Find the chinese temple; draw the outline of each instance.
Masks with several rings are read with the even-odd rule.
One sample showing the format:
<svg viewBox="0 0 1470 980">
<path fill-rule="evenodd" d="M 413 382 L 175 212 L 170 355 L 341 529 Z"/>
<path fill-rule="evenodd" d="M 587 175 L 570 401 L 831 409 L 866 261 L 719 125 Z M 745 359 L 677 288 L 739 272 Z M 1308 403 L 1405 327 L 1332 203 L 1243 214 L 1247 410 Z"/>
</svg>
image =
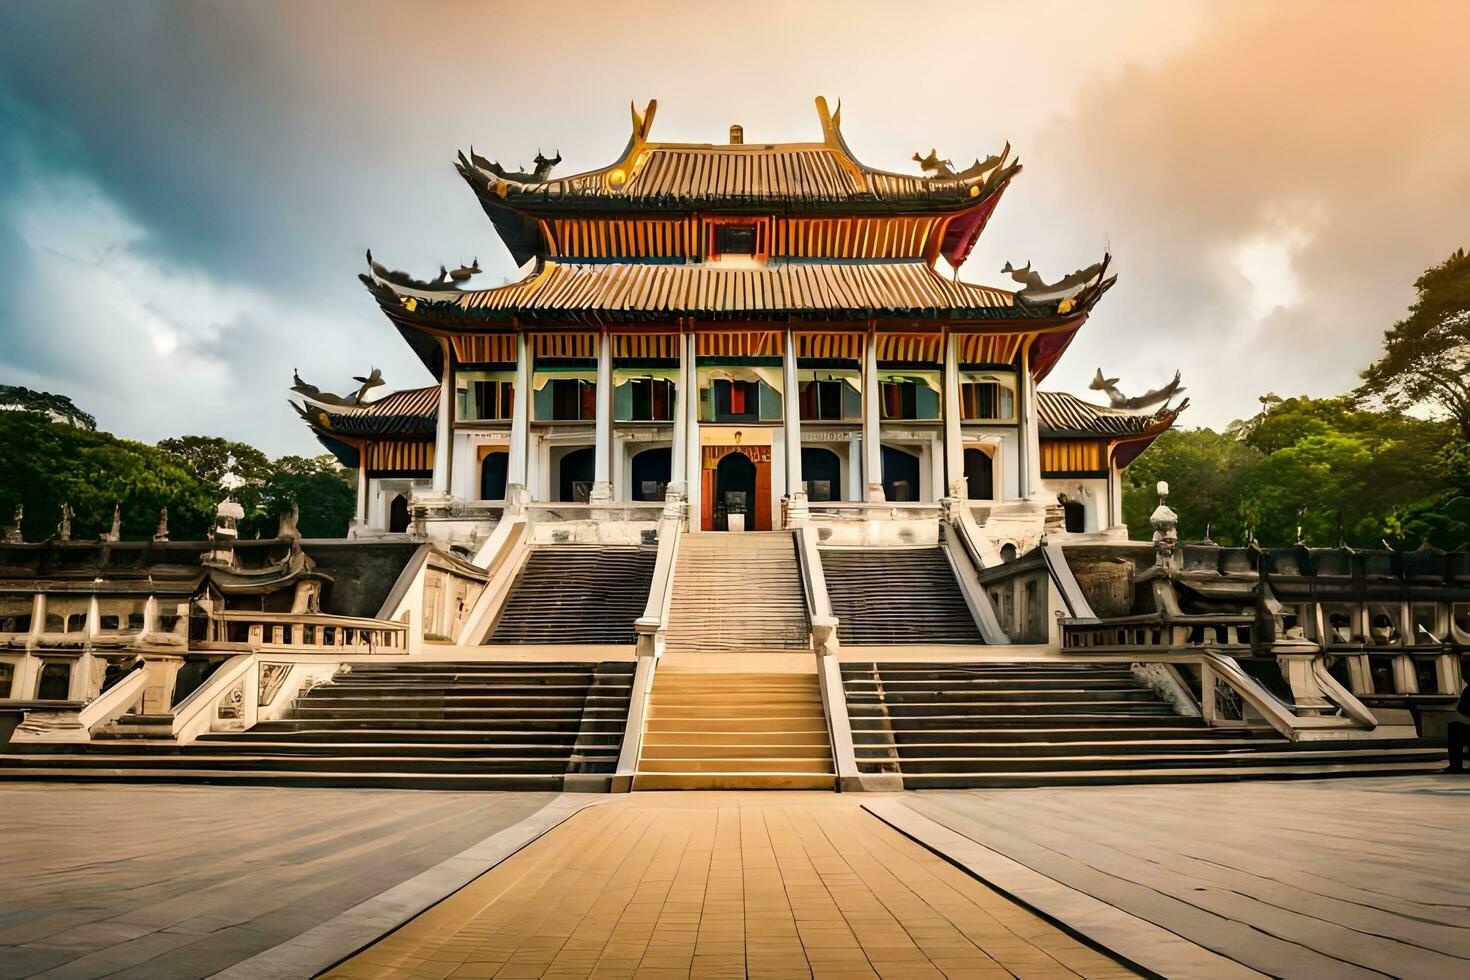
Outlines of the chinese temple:
<svg viewBox="0 0 1470 980">
<path fill-rule="evenodd" d="M 958 169 L 931 149 L 907 175 L 861 164 L 842 137 L 841 112 L 816 99 L 820 138 L 790 145 L 747 142 L 739 125 L 719 144 L 654 142 L 655 102 L 632 112 L 628 145 L 604 168 L 556 177 L 559 155 L 515 172 L 470 150 L 456 164 L 519 270 L 516 281 L 480 289 L 478 260 L 419 279 L 368 255 L 362 284 L 436 382 L 386 394 L 376 369 L 341 396 L 296 377 L 292 405 L 323 445 L 358 476 L 357 513 L 347 542 L 278 541 L 126 549 L 110 542 L 0 543 L 0 711 L 16 715 L 3 778 L 152 778 L 357 785 L 608 790 L 699 788 L 909 789 L 1415 772 L 1444 764 L 1432 719 L 1455 702 L 1470 655 L 1470 555 L 1241 549 L 1178 542 L 1163 486 L 1150 541 L 1128 541 L 1120 475 L 1186 408 L 1179 379 L 1132 398 L 1099 371 L 1086 398 L 1041 387 L 1115 280 L 1109 258 L 1055 279 L 1013 262 L 1000 271 L 1005 287 L 964 281 L 958 273 L 1020 168 L 1009 147 Z M 127 581 L 125 609 L 88 582 Z"/>
</svg>

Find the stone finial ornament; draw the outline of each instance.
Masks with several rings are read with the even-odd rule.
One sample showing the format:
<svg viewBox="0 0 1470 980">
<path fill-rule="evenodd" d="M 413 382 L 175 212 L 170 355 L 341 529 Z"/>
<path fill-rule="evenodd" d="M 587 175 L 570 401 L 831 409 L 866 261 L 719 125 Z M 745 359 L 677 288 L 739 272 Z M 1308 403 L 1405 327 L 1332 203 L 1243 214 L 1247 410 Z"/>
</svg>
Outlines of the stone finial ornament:
<svg viewBox="0 0 1470 980">
<path fill-rule="evenodd" d="M 4 543 L 19 544 L 24 542 L 21 526 L 23 517 L 23 504 L 17 504 L 14 511 L 12 523 L 0 535 L 0 540 Z"/>
<path fill-rule="evenodd" d="M 67 502 L 62 502 L 60 506 L 61 519 L 57 527 L 57 536 L 60 541 L 68 543 L 71 539 L 71 522 L 74 515 L 74 511 Z"/>
<path fill-rule="evenodd" d="M 115 503 L 113 519 L 111 529 L 100 536 L 100 540 L 106 542 L 117 542 L 121 540 L 121 532 L 120 503 Z"/>
<path fill-rule="evenodd" d="M 1156 566 L 1165 566 L 1169 564 L 1177 545 L 1177 532 L 1178 516 L 1166 503 L 1169 490 L 1167 482 L 1161 481 L 1157 485 L 1159 504 L 1149 519 L 1154 531 L 1152 539 L 1156 557 L 1155 562 Z"/>
<path fill-rule="evenodd" d="M 298 528 L 299 516 L 299 505 L 293 500 L 290 510 L 280 515 L 276 535 L 278 539 L 295 541 L 301 539 L 301 534 Z"/>
<path fill-rule="evenodd" d="M 169 541 L 168 515 L 167 508 L 165 505 L 160 511 L 159 522 L 153 537 L 153 541 L 162 543 Z"/>
</svg>

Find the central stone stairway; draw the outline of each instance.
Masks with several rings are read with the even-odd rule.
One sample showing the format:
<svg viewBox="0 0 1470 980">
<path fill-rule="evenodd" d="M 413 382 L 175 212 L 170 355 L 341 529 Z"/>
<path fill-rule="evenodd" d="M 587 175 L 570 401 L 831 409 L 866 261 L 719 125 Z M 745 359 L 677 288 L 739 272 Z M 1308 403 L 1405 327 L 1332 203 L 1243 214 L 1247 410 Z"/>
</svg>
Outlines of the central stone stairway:
<svg viewBox="0 0 1470 980">
<path fill-rule="evenodd" d="M 810 629 L 804 590 L 793 534 L 784 532 L 713 532 L 686 534 L 680 540 L 665 649 L 676 652 L 715 651 L 761 651 L 810 648 Z"/>
<path fill-rule="evenodd" d="M 1039 786 L 1390 774 L 1433 771 L 1445 765 L 1444 749 L 1416 740 L 1290 741 L 1272 730 L 1210 728 L 1199 717 L 1183 717 L 1122 665 L 1023 663 L 845 663 L 842 671 L 857 765 L 863 773 L 900 773 L 905 789 Z"/>
<path fill-rule="evenodd" d="M 625 547 L 556 545 L 532 549 L 521 567 L 486 642 L 493 644 L 635 644 L 634 621 L 644 613 L 657 556 L 656 547 Z"/>
<path fill-rule="evenodd" d="M 283 719 L 263 722 L 244 732 L 207 734 L 186 745 L 128 738 L 100 738 L 80 746 L 37 746 L 19 754 L 0 756 L 0 779 L 56 779 L 410 788 L 561 790 L 572 776 L 582 777 L 573 788 L 592 788 L 615 771 L 627 717 L 634 663 L 586 663 L 360 663 L 297 698 Z"/>
<path fill-rule="evenodd" d="M 835 777 L 827 725 L 815 672 L 718 673 L 699 670 L 684 671 L 661 668 L 654 674 L 638 770 L 633 783 L 634 790 L 685 789 L 835 789 Z"/>
<path fill-rule="evenodd" d="M 984 642 L 943 548 L 933 546 L 883 549 L 825 548 L 819 550 L 833 615 L 838 618 L 838 639 L 843 646 L 934 644 L 980 644 Z"/>
</svg>

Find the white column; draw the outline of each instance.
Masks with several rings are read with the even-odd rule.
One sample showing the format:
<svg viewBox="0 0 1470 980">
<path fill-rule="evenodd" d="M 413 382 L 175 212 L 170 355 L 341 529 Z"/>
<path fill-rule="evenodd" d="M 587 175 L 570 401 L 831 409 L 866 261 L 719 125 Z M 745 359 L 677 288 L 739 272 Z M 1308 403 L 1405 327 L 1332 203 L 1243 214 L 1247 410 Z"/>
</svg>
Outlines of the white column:
<svg viewBox="0 0 1470 980">
<path fill-rule="evenodd" d="M 964 500 L 969 496 L 965 478 L 959 374 L 957 356 L 957 337 L 951 333 L 945 338 L 944 349 L 943 394 L 944 399 L 943 414 L 944 469 L 947 481 L 947 497 Z"/>
<path fill-rule="evenodd" d="M 885 498 L 882 481 L 881 461 L 880 406 L 881 394 L 878 383 L 876 334 L 870 334 L 865 340 L 864 350 L 863 391 L 863 431 L 864 477 L 866 484 L 867 500 L 871 502 L 883 502 Z"/>
<path fill-rule="evenodd" d="M 1018 446 L 1020 466 L 1019 479 L 1020 498 L 1028 499 L 1041 491 L 1041 483 L 1036 404 L 1036 390 L 1030 367 L 1028 347 L 1023 350 L 1018 388 L 1021 401 L 1019 418 L 1020 428 Z"/>
<path fill-rule="evenodd" d="M 805 521 L 810 516 L 801 467 L 801 440 L 800 395 L 798 387 L 798 364 L 794 333 L 789 329 L 785 332 L 783 362 L 783 425 L 785 452 L 785 484 L 788 501 L 787 512 L 788 523 L 793 524 Z"/>
<path fill-rule="evenodd" d="M 612 500 L 611 471 L 612 426 L 612 346 L 607 335 L 598 337 L 598 362 L 597 366 L 594 465 L 594 483 L 589 497 L 593 502 Z"/>
<path fill-rule="evenodd" d="M 680 339 L 683 344 L 684 371 L 688 381 L 687 397 L 682 394 L 686 421 L 686 448 L 685 461 L 686 495 L 688 503 L 687 526 L 690 531 L 701 530 L 702 458 L 700 439 L 698 378 L 697 373 L 697 338 L 692 332 Z"/>
<path fill-rule="evenodd" d="M 452 415 L 454 384 L 452 361 L 446 351 L 443 377 L 441 381 L 437 415 L 436 438 L 432 482 L 432 491 L 437 494 L 448 495 L 450 488 L 451 458 L 453 434 Z"/>
<path fill-rule="evenodd" d="M 515 506 L 525 501 L 528 478 L 529 423 L 531 376 L 531 357 L 526 335 L 518 334 L 516 340 L 517 362 L 513 393 L 513 410 L 509 451 L 507 463 L 507 477 L 506 500 L 508 505 Z"/>
<path fill-rule="evenodd" d="M 369 522 L 368 508 L 369 492 L 369 478 L 367 474 L 365 448 L 359 451 L 358 486 L 357 492 L 356 519 L 358 529 L 366 529 Z"/>
<path fill-rule="evenodd" d="M 687 406 L 694 392 L 692 382 L 692 360 L 687 354 L 685 338 L 682 334 L 677 337 L 679 367 L 674 400 L 670 481 L 666 496 L 666 513 L 670 516 L 676 516 L 679 508 L 688 497 L 688 461 L 690 457 L 687 436 L 689 425 Z"/>
</svg>

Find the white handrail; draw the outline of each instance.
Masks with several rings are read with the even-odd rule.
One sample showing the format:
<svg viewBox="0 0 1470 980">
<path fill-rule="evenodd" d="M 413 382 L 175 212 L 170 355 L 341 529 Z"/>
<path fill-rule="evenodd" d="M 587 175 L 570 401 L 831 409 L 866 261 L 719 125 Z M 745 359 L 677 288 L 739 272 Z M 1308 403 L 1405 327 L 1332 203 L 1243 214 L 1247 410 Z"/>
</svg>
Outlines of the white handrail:
<svg viewBox="0 0 1470 980">
<path fill-rule="evenodd" d="M 90 732 L 124 714 L 141 700 L 146 683 L 145 670 L 139 663 L 130 673 L 90 702 L 78 713 L 78 721 L 80 726 Z"/>
<path fill-rule="evenodd" d="M 209 726 L 207 715 L 223 695 L 255 667 L 258 654 L 248 653 L 238 655 L 227 660 L 198 688 L 172 709 L 170 733 L 173 738 L 180 741 L 190 741 Z M 202 719 L 205 723 L 202 727 L 198 724 Z"/>
</svg>

